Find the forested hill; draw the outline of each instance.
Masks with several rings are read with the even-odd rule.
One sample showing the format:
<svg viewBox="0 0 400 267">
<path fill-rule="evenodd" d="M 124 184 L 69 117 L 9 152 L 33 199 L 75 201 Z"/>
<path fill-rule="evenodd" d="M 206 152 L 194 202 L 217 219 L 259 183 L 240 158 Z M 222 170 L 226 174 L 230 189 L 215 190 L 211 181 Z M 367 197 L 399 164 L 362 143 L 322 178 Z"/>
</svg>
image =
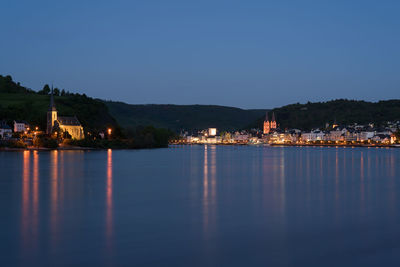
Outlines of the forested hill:
<svg viewBox="0 0 400 267">
<path fill-rule="evenodd" d="M 205 129 L 211 127 L 215 127 L 221 130 L 235 130 L 244 128 L 261 116 L 265 114 L 265 110 L 246 110 L 238 108 L 212 105 L 160 105 L 162 104 L 136 105 L 127 104 L 120 102 L 115 102 L 107 101 L 106 103 L 112 116 L 116 118 L 118 123 L 125 128 L 134 127 L 140 125 L 152 125 L 156 127 L 168 128 L 177 132 L 183 129 L 188 130 L 196 130 Z"/>
<path fill-rule="evenodd" d="M 247 110 L 231 107 L 204 105 L 131 105 L 120 102 L 108 102 L 88 97 L 84 94 L 76 94 L 55 88 L 55 102 L 59 115 L 70 116 L 76 115 L 86 130 L 90 131 L 99 130 L 107 125 L 116 127 L 120 126 L 128 130 L 132 130 L 139 126 L 146 126 L 151 125 L 155 127 L 166 128 L 173 130 L 177 132 L 183 129 L 190 130 L 195 130 L 204 129 L 210 127 L 216 127 L 221 130 L 235 130 L 244 128 L 261 116 L 265 114 L 265 110 Z M 46 124 L 46 114 L 49 104 L 49 97 L 50 88 L 46 84 L 43 89 L 37 92 L 22 86 L 18 83 L 14 82 L 10 76 L 0 76 L 0 120 L 5 119 L 9 121 L 16 119 L 21 120 L 25 120 L 44 129 Z"/>
<path fill-rule="evenodd" d="M 38 125 L 41 129 L 45 129 L 46 123 L 46 113 L 48 109 L 50 96 L 48 95 L 50 87 L 46 86 L 42 91 L 36 92 L 22 86 L 18 83 L 14 82 L 10 76 L 0 76 L 0 120 L 4 119 L 10 122 L 15 119 L 20 120 L 25 120 L 34 125 Z M 100 130 L 108 125 L 119 128 L 115 119 L 109 114 L 107 106 L 101 101 L 90 98 L 85 95 L 77 94 L 61 91 L 57 89 L 55 99 L 56 106 L 60 116 L 72 116 L 76 115 L 86 130 L 90 131 L 95 130 Z"/>
<path fill-rule="evenodd" d="M 332 124 L 336 121 L 337 124 L 348 124 L 355 123 L 364 124 L 372 122 L 378 125 L 388 121 L 400 120 L 400 100 L 391 100 L 375 102 L 358 101 L 354 100 L 339 99 L 326 102 L 321 102 L 302 104 L 294 104 L 285 106 L 271 110 L 276 114 L 278 124 L 281 129 L 294 128 L 308 130 L 312 128 L 324 128 L 326 123 Z M 250 126 L 260 128 L 264 119 L 262 116 Z"/>
</svg>

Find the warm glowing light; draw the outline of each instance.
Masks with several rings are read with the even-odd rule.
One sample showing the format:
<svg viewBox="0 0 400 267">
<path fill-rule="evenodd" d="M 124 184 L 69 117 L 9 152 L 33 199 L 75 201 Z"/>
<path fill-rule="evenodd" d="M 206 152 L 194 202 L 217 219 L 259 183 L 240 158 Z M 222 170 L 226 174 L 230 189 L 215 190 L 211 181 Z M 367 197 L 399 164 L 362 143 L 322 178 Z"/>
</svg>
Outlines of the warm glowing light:
<svg viewBox="0 0 400 267">
<path fill-rule="evenodd" d="M 215 136 L 217 131 L 217 129 L 215 128 L 209 128 L 208 131 L 208 135 L 211 136 Z"/>
<path fill-rule="evenodd" d="M 110 127 L 108 130 L 108 134 L 111 135 L 112 131 L 112 129 Z"/>
<path fill-rule="evenodd" d="M 39 128 L 37 127 L 35 127 L 36 132 Z"/>
</svg>

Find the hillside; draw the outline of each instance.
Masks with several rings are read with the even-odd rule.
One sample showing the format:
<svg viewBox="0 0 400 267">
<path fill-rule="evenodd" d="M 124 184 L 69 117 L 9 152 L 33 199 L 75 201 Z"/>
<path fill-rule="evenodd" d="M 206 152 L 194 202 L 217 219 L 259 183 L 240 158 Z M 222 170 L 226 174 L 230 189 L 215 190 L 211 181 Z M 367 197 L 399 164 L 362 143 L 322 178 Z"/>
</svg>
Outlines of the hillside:
<svg viewBox="0 0 400 267">
<path fill-rule="evenodd" d="M 45 129 L 46 123 L 46 113 L 48 109 L 50 96 L 37 93 L 18 84 L 12 81 L 10 76 L 5 77 L 0 75 L 0 119 L 4 119 L 10 121 L 15 119 L 20 120 L 26 120 L 34 125 L 38 125 L 41 129 Z M 91 131 L 95 129 L 100 129 L 106 125 L 117 127 L 116 121 L 109 113 L 106 105 L 101 101 L 90 98 L 84 95 L 76 94 L 70 94 L 62 96 L 55 96 L 55 102 L 60 115 L 67 116 L 72 116 L 76 115 L 86 130 Z"/>
<path fill-rule="evenodd" d="M 265 114 L 265 110 L 247 110 L 231 107 L 208 105 L 132 105 L 119 102 L 114 102 L 108 101 L 105 102 L 108 107 L 111 114 L 123 128 L 129 128 L 141 125 L 152 125 L 156 127 L 168 128 L 175 131 L 179 131 L 183 129 L 188 130 L 193 130 L 204 129 L 210 127 L 216 127 L 220 130 L 234 130 L 243 128 L 247 126 L 256 119 Z"/>
<path fill-rule="evenodd" d="M 155 127 L 170 129 L 177 132 L 182 129 L 191 130 L 204 129 L 210 127 L 216 127 L 221 130 L 236 130 L 247 126 L 265 113 L 265 110 L 247 110 L 231 107 L 204 105 L 131 105 L 120 102 L 108 102 L 88 97 L 84 94 L 74 94 L 63 91 L 61 94 L 57 88 L 58 96 L 55 96 L 55 102 L 60 115 L 69 116 L 76 115 L 84 127 L 88 131 L 93 131 L 98 130 L 108 125 L 118 128 L 118 125 L 126 129 L 125 133 L 130 132 L 139 126 L 146 126 L 151 125 Z M 36 92 L 13 81 L 10 76 L 0 76 L 0 119 L 7 119 L 10 123 L 12 119 L 25 120 L 44 129 L 46 124 L 46 114 L 49 104 L 49 87 L 45 86 L 43 90 Z"/>
<path fill-rule="evenodd" d="M 400 120 L 400 100 L 391 100 L 375 102 L 371 102 L 341 99 L 325 102 L 321 102 L 302 104 L 294 104 L 285 106 L 271 110 L 276 114 L 278 124 L 281 129 L 291 128 L 295 128 L 308 130 L 312 128 L 320 128 L 325 126 L 325 122 L 331 124 L 336 121 L 337 124 L 348 124 L 355 123 L 364 124 L 372 122 L 378 125 L 388 121 Z M 251 125 L 251 126 L 260 128 L 265 117 L 261 117 Z"/>
</svg>

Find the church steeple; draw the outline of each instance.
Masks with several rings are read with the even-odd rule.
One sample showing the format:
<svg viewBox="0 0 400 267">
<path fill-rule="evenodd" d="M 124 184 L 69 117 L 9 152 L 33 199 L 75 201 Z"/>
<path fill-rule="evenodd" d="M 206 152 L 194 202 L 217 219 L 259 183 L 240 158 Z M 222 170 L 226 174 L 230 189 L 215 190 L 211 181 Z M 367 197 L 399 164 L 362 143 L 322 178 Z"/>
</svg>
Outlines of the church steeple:
<svg viewBox="0 0 400 267">
<path fill-rule="evenodd" d="M 46 133 L 50 135 L 52 133 L 55 122 L 58 118 L 57 117 L 57 112 L 54 101 L 54 92 L 53 87 L 52 85 L 50 97 L 50 102 L 49 109 L 47 113 L 47 126 Z"/>
<path fill-rule="evenodd" d="M 263 124 L 263 134 L 269 134 L 270 132 L 271 127 L 270 126 L 270 122 L 268 116 L 268 112 L 266 112 L 266 116 Z"/>
<path fill-rule="evenodd" d="M 54 94 L 53 85 L 52 85 L 50 97 L 50 100 L 49 111 L 56 111 L 55 103 L 54 102 Z"/>
<path fill-rule="evenodd" d="M 276 117 L 275 119 L 275 114 L 273 111 L 272 115 L 272 119 L 270 123 L 270 125 L 271 129 L 275 129 L 277 128 Z"/>
</svg>

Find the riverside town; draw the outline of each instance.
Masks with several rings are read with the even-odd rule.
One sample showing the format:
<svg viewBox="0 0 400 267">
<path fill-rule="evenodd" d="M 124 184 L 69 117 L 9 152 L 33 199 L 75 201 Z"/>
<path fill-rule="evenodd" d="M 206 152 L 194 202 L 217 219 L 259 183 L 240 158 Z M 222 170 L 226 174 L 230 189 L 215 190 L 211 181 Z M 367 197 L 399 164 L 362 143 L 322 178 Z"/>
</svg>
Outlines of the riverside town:
<svg viewBox="0 0 400 267">
<path fill-rule="evenodd" d="M 331 125 L 327 123 L 323 129 L 318 128 L 310 131 L 304 131 L 300 129 L 280 129 L 274 112 L 270 120 L 267 112 L 263 125 L 263 130 L 255 129 L 230 132 L 220 132 L 215 128 L 210 128 L 194 133 L 182 132 L 179 139 L 173 141 L 174 144 L 222 144 L 257 145 L 261 144 L 272 145 L 284 145 L 307 146 L 319 145 L 326 146 L 376 146 L 399 147 L 399 137 L 400 121 L 387 122 L 385 127 L 377 127 L 372 123 L 365 125 L 354 124 L 348 125 L 341 125 L 334 123 Z"/>
<path fill-rule="evenodd" d="M 0 149 L 63 149 L 146 148 L 166 147 L 170 144 L 207 144 L 230 145 L 276 145 L 299 146 L 350 146 L 383 147 L 400 147 L 400 122 L 396 114 L 389 119 L 366 123 L 342 123 L 332 119 L 333 123 L 321 121 L 324 127 L 302 129 L 299 125 L 289 128 L 294 123 L 284 123 L 285 127 L 281 127 L 279 120 L 280 112 L 272 111 L 259 113 L 257 122 L 253 123 L 256 117 L 249 118 L 241 121 L 240 125 L 254 125 L 246 128 L 237 125 L 229 130 L 222 128 L 223 122 L 232 117 L 223 117 L 215 112 L 210 116 L 210 111 L 203 111 L 187 116 L 184 111 L 169 113 L 169 121 L 176 122 L 185 117 L 189 118 L 204 115 L 202 123 L 190 125 L 187 131 L 183 125 L 172 129 L 168 127 L 156 128 L 152 126 L 120 127 L 115 119 L 108 115 L 108 108 L 104 102 L 89 98 L 85 95 L 73 94 L 62 92 L 45 85 L 42 91 L 37 92 L 24 88 L 13 82 L 10 76 L 3 77 L 0 74 L 0 87 L 3 80 L 3 103 L 6 108 L 0 107 Z M 28 103 L 28 99 L 35 99 L 42 108 L 36 108 Z M 121 114 L 129 119 L 140 117 L 137 113 L 131 115 Z M 339 100 L 325 105 L 349 102 Z M 210 127 L 203 130 L 197 130 L 199 125 Z M 21 101 L 20 105 L 13 106 L 9 104 Z M 148 114 L 155 111 L 149 105 Z M 71 108 L 72 103 L 79 103 L 75 108 Z M 380 110 L 378 115 L 388 113 Z M 215 117 L 219 119 L 216 126 L 215 123 Z M 340 114 L 333 112 L 332 117 Z M 166 115 L 164 108 L 169 108 L 164 106 L 162 112 Z M 299 111 L 304 111 L 305 107 L 301 107 Z M 391 107 L 390 100 L 386 106 Z M 121 110 L 124 104 L 116 109 Z M 114 103 L 109 103 L 112 109 Z"/>
</svg>

